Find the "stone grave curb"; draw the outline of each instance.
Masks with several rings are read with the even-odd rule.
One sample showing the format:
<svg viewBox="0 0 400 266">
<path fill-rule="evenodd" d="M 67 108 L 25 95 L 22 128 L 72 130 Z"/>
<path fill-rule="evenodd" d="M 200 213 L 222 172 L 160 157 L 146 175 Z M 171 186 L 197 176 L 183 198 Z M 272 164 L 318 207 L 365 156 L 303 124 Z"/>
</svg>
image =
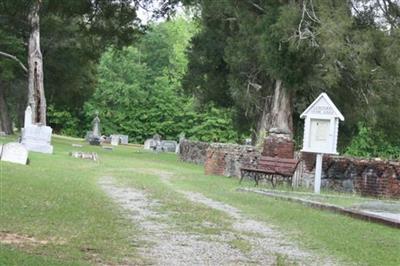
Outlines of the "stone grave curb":
<svg viewBox="0 0 400 266">
<path fill-rule="evenodd" d="M 238 188 L 237 191 L 240 192 L 249 192 L 254 193 L 273 198 L 302 204 L 303 205 L 317 209 L 323 210 L 344 215 L 354 218 L 362 220 L 381 224 L 399 229 L 400 229 L 400 221 L 394 220 L 395 219 L 386 218 L 376 215 L 362 212 L 330 204 L 322 203 L 314 201 L 302 199 L 301 198 L 276 194 L 272 192 L 264 191 L 255 189 L 245 188 Z"/>
</svg>

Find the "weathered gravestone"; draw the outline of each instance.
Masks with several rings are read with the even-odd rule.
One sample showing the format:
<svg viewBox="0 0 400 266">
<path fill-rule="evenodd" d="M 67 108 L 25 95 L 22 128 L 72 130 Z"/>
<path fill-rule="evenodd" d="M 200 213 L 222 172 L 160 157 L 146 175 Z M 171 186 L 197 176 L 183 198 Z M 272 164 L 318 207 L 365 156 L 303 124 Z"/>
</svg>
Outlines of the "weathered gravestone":
<svg viewBox="0 0 400 266">
<path fill-rule="evenodd" d="M 180 153 L 180 146 L 182 142 L 186 139 L 185 133 L 183 131 L 181 134 L 180 132 L 179 138 L 179 142 L 177 146 L 176 147 L 175 153 L 178 154 Z"/>
<path fill-rule="evenodd" d="M 96 112 L 96 116 L 93 120 L 92 122 L 92 126 L 93 126 L 91 135 L 88 136 L 88 141 L 90 145 L 100 145 L 101 134 L 100 129 L 100 120 L 98 116 L 98 112 Z"/>
<path fill-rule="evenodd" d="M 26 107 L 25 116 L 24 127 L 22 130 L 22 134 L 21 143 L 30 151 L 45 153 L 49 154 L 53 153 L 53 147 L 51 144 L 52 128 L 44 125 L 36 124 L 32 124 L 32 111 L 30 106 Z"/>
<path fill-rule="evenodd" d="M 120 139 L 120 143 L 124 145 L 130 144 L 129 143 L 129 136 L 127 135 L 119 135 Z"/>
<path fill-rule="evenodd" d="M 152 139 L 147 139 L 144 144 L 144 149 L 151 150 L 155 150 L 153 151 L 160 150 L 161 150 L 161 138 L 159 134 L 155 134 Z"/>
<path fill-rule="evenodd" d="M 116 146 L 118 146 L 120 142 L 120 136 L 118 135 L 113 135 L 109 136 L 111 137 L 111 145 Z"/>
<path fill-rule="evenodd" d="M 146 150 L 150 150 L 152 145 L 152 142 L 155 141 L 151 138 L 152 139 L 147 139 L 144 143 L 144 149 Z"/>
<path fill-rule="evenodd" d="M 172 141 L 164 140 L 166 141 L 161 141 L 160 146 L 160 148 L 159 149 L 164 152 L 176 152 L 177 144 L 177 142 L 176 141 Z"/>
<path fill-rule="evenodd" d="M 18 143 L 10 143 L 3 145 L 1 149 L 0 148 L 1 161 L 3 161 L 20 164 L 26 165 L 28 161 L 28 150 L 22 144 Z"/>
<path fill-rule="evenodd" d="M 22 130 L 22 138 L 21 143 L 30 151 L 45 153 L 49 154 L 53 153 L 53 147 L 51 144 L 52 128 L 46 126 L 36 125 L 30 125 Z"/>
</svg>

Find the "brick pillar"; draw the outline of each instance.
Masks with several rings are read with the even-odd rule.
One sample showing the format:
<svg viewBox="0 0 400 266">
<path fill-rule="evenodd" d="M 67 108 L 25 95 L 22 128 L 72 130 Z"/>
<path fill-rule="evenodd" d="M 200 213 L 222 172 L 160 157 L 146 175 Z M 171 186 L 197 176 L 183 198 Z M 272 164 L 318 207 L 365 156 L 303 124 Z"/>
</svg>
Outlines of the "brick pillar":
<svg viewBox="0 0 400 266">
<path fill-rule="evenodd" d="M 289 134 L 280 131 L 276 129 L 271 129 L 268 136 L 265 138 L 264 145 L 262 153 L 263 156 L 274 157 L 293 159 L 294 157 L 294 143 Z"/>
<path fill-rule="evenodd" d="M 207 152 L 205 164 L 205 174 L 208 175 L 217 175 L 222 176 L 224 175 L 225 167 L 225 152 L 222 150 L 216 150 L 209 148 L 208 147 Z"/>
</svg>

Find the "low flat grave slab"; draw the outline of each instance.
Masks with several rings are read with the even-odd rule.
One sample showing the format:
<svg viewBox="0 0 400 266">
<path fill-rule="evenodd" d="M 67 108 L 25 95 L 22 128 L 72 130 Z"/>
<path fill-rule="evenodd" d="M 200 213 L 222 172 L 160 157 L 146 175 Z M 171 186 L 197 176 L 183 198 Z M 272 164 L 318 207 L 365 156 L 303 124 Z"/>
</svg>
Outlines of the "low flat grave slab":
<svg viewBox="0 0 400 266">
<path fill-rule="evenodd" d="M 72 147 L 83 147 L 83 145 L 79 144 L 72 144 Z"/>
<path fill-rule="evenodd" d="M 78 151 L 76 152 L 71 152 L 69 153 L 71 157 L 76 158 L 85 159 L 87 160 L 98 161 L 99 158 L 98 157 L 97 153 L 92 152 L 86 153 L 88 152 L 82 152 Z"/>
<path fill-rule="evenodd" d="M 14 142 L 3 145 L 0 151 L 1 157 L 1 161 L 9 162 L 19 164 L 26 165 L 28 161 L 28 155 L 29 153 L 27 149 L 22 144 Z"/>
</svg>

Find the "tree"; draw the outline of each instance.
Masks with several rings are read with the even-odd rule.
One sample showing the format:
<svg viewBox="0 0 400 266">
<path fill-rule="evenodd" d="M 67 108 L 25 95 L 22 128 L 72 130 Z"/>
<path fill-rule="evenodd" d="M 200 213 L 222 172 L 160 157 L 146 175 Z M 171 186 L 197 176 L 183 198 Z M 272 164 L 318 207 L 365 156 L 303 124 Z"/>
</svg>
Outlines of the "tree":
<svg viewBox="0 0 400 266">
<path fill-rule="evenodd" d="M 36 0 L 31 4 L 31 8 L 28 17 L 29 23 L 31 30 L 29 35 L 28 54 L 29 75 L 28 78 L 28 105 L 30 105 L 32 109 L 32 121 L 39 124 L 46 125 L 46 99 L 44 90 L 43 75 L 43 61 L 42 54 L 40 46 L 40 23 L 39 12 L 42 4 L 41 0 Z"/>
<path fill-rule="evenodd" d="M 0 18 L 2 22 L 0 29 L 30 45 L 22 47 L 29 56 L 29 103 L 37 110 L 34 114 L 35 121 L 46 124 L 46 98 L 50 99 L 50 103 L 60 108 L 66 108 L 70 110 L 77 110 L 75 115 L 79 114 L 80 109 L 93 90 L 94 84 L 94 65 L 105 48 L 111 44 L 121 47 L 125 44 L 132 42 L 139 31 L 139 21 L 136 16 L 137 1 L 133 0 L 111 1 L 98 0 L 94 1 L 69 1 L 37 0 L 33 1 L 21 0 L 0 2 Z M 18 115 L 21 110 L 16 110 L 14 105 L 11 112 Z M 43 71 L 49 73 L 43 81 Z M 42 55 L 45 59 L 44 66 L 41 62 Z M 8 98 L 16 95 L 7 94 Z M 44 93 L 44 87 L 46 87 L 46 97 Z M 71 67 L 65 70 L 65 66 Z"/>
<path fill-rule="evenodd" d="M 390 139 L 395 140 L 396 131 L 389 125 L 396 125 L 395 117 L 385 108 L 390 101 L 390 108 L 395 108 L 399 105 L 395 97 L 390 97 L 398 94 L 397 86 L 398 78 L 392 73 L 397 69 L 400 56 L 396 50 L 398 34 L 397 28 L 399 3 L 392 1 L 332 1 L 314 0 L 292 1 L 239 1 L 229 0 L 217 1 L 197 1 L 201 8 L 200 22 L 203 29 L 193 39 L 192 48 L 189 52 L 189 71 L 186 78 L 184 88 L 203 102 L 213 101 L 223 105 L 231 106 L 237 110 L 239 124 L 252 128 L 260 141 L 268 128 L 277 127 L 291 131 L 294 122 L 294 135 L 301 137 L 302 127 L 297 117 L 312 100 L 322 91 L 328 92 L 346 115 L 346 122 L 342 130 L 345 135 L 343 146 L 357 131 L 358 120 L 368 121 L 391 135 Z M 380 5 L 384 12 L 377 12 L 372 8 Z M 385 119 L 377 119 L 378 112 Z M 360 5 L 366 6 L 371 8 L 360 9 Z"/>
<path fill-rule="evenodd" d="M 183 96 L 181 81 L 186 70 L 188 61 L 185 51 L 191 37 L 196 31 L 195 24 L 182 18 L 177 18 L 167 22 L 152 25 L 140 41 L 135 45 L 125 48 L 121 51 L 114 48 L 109 49 L 102 57 L 98 70 L 98 86 L 92 98 L 86 105 L 88 117 L 92 117 L 95 111 L 99 111 L 102 118 L 104 131 L 107 134 L 112 134 L 117 132 L 129 135 L 131 140 L 137 142 L 142 142 L 156 133 L 160 134 L 167 139 L 176 139 L 181 132 L 185 132 L 187 137 L 205 141 L 236 141 L 238 137 L 237 133 L 233 130 L 230 110 L 218 108 L 208 105 L 200 110 L 196 110 L 196 104 L 192 97 Z"/>
</svg>

